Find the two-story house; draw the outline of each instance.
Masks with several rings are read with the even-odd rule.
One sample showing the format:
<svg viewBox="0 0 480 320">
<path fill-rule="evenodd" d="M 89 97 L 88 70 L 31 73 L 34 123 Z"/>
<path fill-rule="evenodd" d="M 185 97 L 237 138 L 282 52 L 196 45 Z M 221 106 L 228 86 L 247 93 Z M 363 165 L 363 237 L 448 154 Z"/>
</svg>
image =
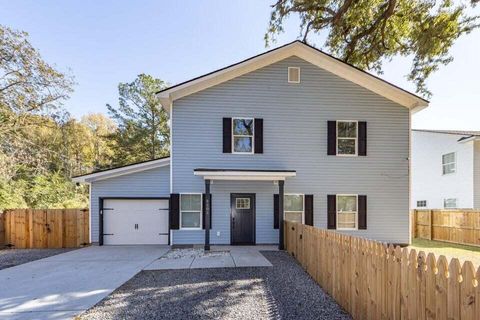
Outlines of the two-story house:
<svg viewBox="0 0 480 320">
<path fill-rule="evenodd" d="M 295 41 L 238 63 L 171 87 L 158 93 L 161 104 L 170 114 L 171 144 L 171 157 L 76 177 L 75 181 L 91 183 L 91 241 L 103 244 L 206 244 L 282 244 L 284 219 L 374 239 L 395 243 L 409 243 L 409 169 L 411 115 L 429 105 L 428 101 L 339 60 L 299 41 Z"/>
<path fill-rule="evenodd" d="M 480 208 L 480 131 L 428 130 L 412 130 L 412 186 L 411 209 L 425 209 Z"/>
</svg>

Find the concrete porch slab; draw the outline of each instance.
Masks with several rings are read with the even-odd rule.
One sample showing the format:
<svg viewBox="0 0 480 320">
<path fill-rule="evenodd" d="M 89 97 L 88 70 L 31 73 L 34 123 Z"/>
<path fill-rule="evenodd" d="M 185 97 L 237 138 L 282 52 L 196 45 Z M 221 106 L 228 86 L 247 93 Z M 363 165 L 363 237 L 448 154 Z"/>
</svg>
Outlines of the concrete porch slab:
<svg viewBox="0 0 480 320">
<path fill-rule="evenodd" d="M 143 269 L 145 270 L 160 270 L 183 269 L 189 269 L 191 266 L 195 258 L 193 257 L 182 257 L 184 258 L 170 259 L 158 259 L 154 261 L 150 264 Z"/>
<path fill-rule="evenodd" d="M 226 254 L 216 254 L 201 256 L 196 256 L 176 257 L 168 258 L 168 254 L 159 259 L 156 260 L 144 268 L 144 270 L 158 270 L 181 269 L 219 268 L 246 267 L 271 267 L 272 265 L 259 251 L 278 251 L 277 246 L 271 245 L 249 246 L 216 245 L 211 247 L 211 253 L 222 252 Z"/>
</svg>

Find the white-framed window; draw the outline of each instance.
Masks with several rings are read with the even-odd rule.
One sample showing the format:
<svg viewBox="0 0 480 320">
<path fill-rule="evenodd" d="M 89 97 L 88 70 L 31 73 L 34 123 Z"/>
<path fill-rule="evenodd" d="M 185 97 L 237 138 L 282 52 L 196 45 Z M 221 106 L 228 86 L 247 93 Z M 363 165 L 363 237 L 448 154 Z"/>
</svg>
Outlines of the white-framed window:
<svg viewBox="0 0 480 320">
<path fill-rule="evenodd" d="M 180 194 L 180 228 L 193 230 L 202 229 L 202 194 L 198 193 L 189 193 L 187 194 Z"/>
<path fill-rule="evenodd" d="M 457 199 L 455 198 L 447 198 L 445 199 L 444 200 L 444 207 L 445 209 L 450 208 L 457 208 L 458 206 Z"/>
<path fill-rule="evenodd" d="M 344 120 L 340 121 L 337 121 L 337 155 L 344 156 L 356 156 L 358 147 L 358 121 L 349 121 Z"/>
<path fill-rule="evenodd" d="M 284 220 L 289 221 L 295 222 L 304 223 L 304 194 L 285 194 L 284 199 Z"/>
<path fill-rule="evenodd" d="M 337 230 L 358 230 L 358 195 L 346 194 L 342 195 L 340 194 L 336 196 L 336 211 L 337 215 L 336 220 L 337 226 Z"/>
<path fill-rule="evenodd" d="M 232 118 L 232 139 L 233 153 L 240 154 L 253 154 L 254 150 L 254 118 Z"/>
<path fill-rule="evenodd" d="M 288 67 L 288 83 L 300 83 L 300 67 Z"/>
<path fill-rule="evenodd" d="M 418 200 L 417 203 L 417 207 L 427 207 L 427 201 L 425 200 Z"/>
<path fill-rule="evenodd" d="M 456 172 L 456 156 L 455 152 L 451 152 L 453 153 L 450 153 L 442 155 L 442 174 L 444 175 Z"/>
</svg>

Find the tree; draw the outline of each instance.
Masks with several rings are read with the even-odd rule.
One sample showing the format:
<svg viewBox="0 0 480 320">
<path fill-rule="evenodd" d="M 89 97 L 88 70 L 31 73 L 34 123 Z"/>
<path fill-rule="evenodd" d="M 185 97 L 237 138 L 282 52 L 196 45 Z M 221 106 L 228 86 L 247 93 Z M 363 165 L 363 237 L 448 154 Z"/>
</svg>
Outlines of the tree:
<svg viewBox="0 0 480 320">
<path fill-rule="evenodd" d="M 169 137 L 168 116 L 164 109 L 160 105 L 155 93 L 166 87 L 166 84 L 161 80 L 145 74 L 140 74 L 132 83 L 120 83 L 118 87 L 119 91 L 119 106 L 116 108 L 108 104 L 107 105 L 110 114 L 116 121 L 118 125 L 118 131 L 112 136 L 115 143 L 115 164 L 126 164 L 145 160 L 149 160 L 168 155 L 169 145 Z"/>
<path fill-rule="evenodd" d="M 278 0 L 273 6 L 268 30 L 265 36 L 266 44 L 273 40 L 276 35 L 284 31 L 283 27 L 285 19 L 294 13 L 299 14 L 301 21 L 301 35 L 306 43 L 311 32 L 326 34 L 326 40 L 323 46 L 333 54 L 341 59 L 362 69 L 372 70 L 378 73 L 382 73 L 382 63 L 398 55 L 413 57 L 412 66 L 407 79 L 415 83 L 417 92 L 427 97 L 432 96 L 426 85 L 427 78 L 442 65 L 446 65 L 454 59 L 448 52 L 457 38 L 470 32 L 479 26 L 477 22 L 479 17 L 469 14 L 467 6 L 451 0 L 434 1 L 430 0 L 363 0 L 359 1 L 347 0 Z M 472 0 L 474 6 L 478 0 Z"/>
<path fill-rule="evenodd" d="M 96 169 L 100 169 L 105 168 L 111 165 L 112 158 L 114 154 L 109 138 L 111 136 L 117 131 L 117 127 L 113 120 L 100 113 L 89 114 L 82 117 L 80 123 L 89 130 L 89 135 L 88 139 L 89 143 L 89 150 L 90 158 L 88 158 L 88 165 Z"/>
<path fill-rule="evenodd" d="M 33 113 L 39 114 L 46 111 L 51 111 L 59 108 L 72 91 L 73 78 L 58 71 L 43 60 L 37 50 L 30 45 L 27 32 L 16 31 L 4 26 L 0 25 L 0 133 L 15 130 L 30 123 L 26 120 L 33 120 L 27 116 Z"/>
</svg>

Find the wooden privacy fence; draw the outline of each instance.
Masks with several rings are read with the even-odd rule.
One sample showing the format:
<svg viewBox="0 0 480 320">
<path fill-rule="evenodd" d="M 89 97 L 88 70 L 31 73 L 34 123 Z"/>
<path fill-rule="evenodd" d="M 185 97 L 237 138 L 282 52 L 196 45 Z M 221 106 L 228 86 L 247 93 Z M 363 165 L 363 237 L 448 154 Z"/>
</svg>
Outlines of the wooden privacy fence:
<svg viewBox="0 0 480 320">
<path fill-rule="evenodd" d="M 468 210 L 413 210 L 412 215 L 412 233 L 414 237 L 425 239 L 442 241 L 463 244 L 480 246 L 480 211 Z"/>
<path fill-rule="evenodd" d="M 427 254 L 406 248 L 389 246 L 380 242 L 354 237 L 291 222 L 285 222 L 285 242 L 286 250 L 297 259 L 314 280 L 348 312 L 356 319 L 480 319 L 480 268 L 476 270 L 471 262 L 467 261 L 461 266 L 458 259 L 447 260 L 443 255 L 437 259 L 432 253 Z"/>
<path fill-rule="evenodd" d="M 0 247 L 7 246 L 15 248 L 73 248 L 83 246 L 89 244 L 89 214 L 87 209 L 11 209 L 0 213 Z"/>
</svg>

